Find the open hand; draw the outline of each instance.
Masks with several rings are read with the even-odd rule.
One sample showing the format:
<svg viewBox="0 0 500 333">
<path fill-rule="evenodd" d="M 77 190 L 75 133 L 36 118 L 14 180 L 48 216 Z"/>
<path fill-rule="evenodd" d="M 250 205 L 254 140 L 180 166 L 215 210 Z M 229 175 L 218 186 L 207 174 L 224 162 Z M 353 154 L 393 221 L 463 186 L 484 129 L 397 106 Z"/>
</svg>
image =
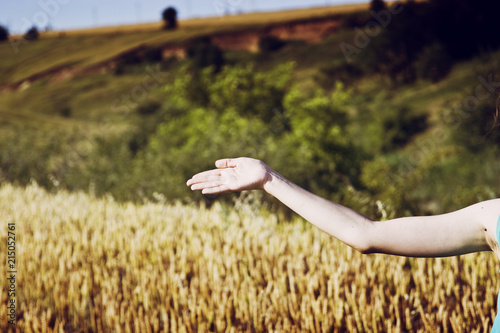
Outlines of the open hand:
<svg viewBox="0 0 500 333">
<path fill-rule="evenodd" d="M 235 159 L 227 159 L 217 160 L 215 164 L 217 168 L 212 170 L 202 172 L 195 175 L 187 181 L 187 185 L 193 190 L 201 190 L 203 194 L 214 194 L 234 191 L 253 190 L 255 189 L 262 190 L 264 185 L 269 180 L 269 167 L 262 161 L 250 158 L 237 158 Z"/>
</svg>

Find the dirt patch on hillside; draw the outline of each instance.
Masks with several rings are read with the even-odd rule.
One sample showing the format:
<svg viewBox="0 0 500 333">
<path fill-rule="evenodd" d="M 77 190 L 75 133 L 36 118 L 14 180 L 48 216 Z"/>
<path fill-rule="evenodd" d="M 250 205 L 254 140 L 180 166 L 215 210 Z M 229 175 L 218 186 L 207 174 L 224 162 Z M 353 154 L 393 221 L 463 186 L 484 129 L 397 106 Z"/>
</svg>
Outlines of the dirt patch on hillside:
<svg viewBox="0 0 500 333">
<path fill-rule="evenodd" d="M 321 41 L 328 36 L 336 32 L 341 27 L 341 18 L 338 16 L 328 18 L 304 20 L 271 25 L 263 29 L 221 33 L 210 36 L 212 42 L 218 46 L 223 50 L 244 50 L 256 53 L 259 49 L 259 39 L 265 36 L 273 36 L 285 40 L 301 40 L 312 43 L 316 43 Z"/>
<path fill-rule="evenodd" d="M 271 27 L 268 32 L 268 34 L 279 38 L 285 40 L 295 39 L 302 40 L 312 43 L 316 43 L 321 41 L 328 36 L 333 34 L 340 28 L 341 22 L 340 18 L 329 18 L 331 19 L 298 22 L 294 22 L 282 25 Z"/>
<path fill-rule="evenodd" d="M 179 45 L 167 45 L 162 48 L 162 57 L 163 59 L 174 58 L 182 59 L 186 58 L 186 50 L 185 46 Z"/>
<path fill-rule="evenodd" d="M 245 50 L 251 52 L 258 52 L 259 48 L 259 40 L 265 36 L 273 36 L 285 40 L 302 40 L 311 43 L 316 43 L 321 41 L 328 36 L 333 34 L 341 27 L 341 16 L 337 15 L 332 17 L 322 18 L 316 18 L 275 24 L 271 24 L 263 28 L 218 33 L 208 36 L 212 42 L 218 46 L 223 50 Z M 105 61 L 83 68 L 74 68 L 72 64 L 59 65 L 40 72 L 30 76 L 18 82 L 0 86 L 0 93 L 18 89 L 22 86 L 28 85 L 37 80 L 44 78 L 50 78 L 52 82 L 67 80 L 72 78 L 76 75 L 87 74 L 98 72 L 108 72 L 116 69 L 117 66 L 124 63 L 131 63 L 144 61 L 144 56 L 147 47 L 144 45 L 140 45 L 119 54 Z M 159 60 L 164 59 L 173 58 L 184 59 L 186 56 L 186 45 L 172 44 L 166 44 L 159 48 Z"/>
<path fill-rule="evenodd" d="M 258 43 L 262 33 L 258 33 L 254 31 L 243 31 L 241 32 L 235 32 L 223 33 L 211 36 L 211 41 L 223 50 L 244 50 L 252 52 L 258 51 Z"/>
</svg>

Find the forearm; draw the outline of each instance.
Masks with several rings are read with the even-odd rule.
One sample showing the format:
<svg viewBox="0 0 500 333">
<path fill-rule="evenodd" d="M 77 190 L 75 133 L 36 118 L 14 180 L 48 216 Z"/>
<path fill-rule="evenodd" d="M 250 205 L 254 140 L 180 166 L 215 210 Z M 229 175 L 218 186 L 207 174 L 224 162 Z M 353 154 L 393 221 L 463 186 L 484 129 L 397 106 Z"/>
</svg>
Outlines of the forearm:
<svg viewBox="0 0 500 333">
<path fill-rule="evenodd" d="M 308 191 L 289 181 L 270 168 L 268 178 L 263 187 L 264 191 L 275 197 L 298 214 L 323 231 L 361 252 L 366 252 L 370 249 L 368 240 L 370 227 L 373 221 L 353 210 L 320 197 Z"/>
</svg>

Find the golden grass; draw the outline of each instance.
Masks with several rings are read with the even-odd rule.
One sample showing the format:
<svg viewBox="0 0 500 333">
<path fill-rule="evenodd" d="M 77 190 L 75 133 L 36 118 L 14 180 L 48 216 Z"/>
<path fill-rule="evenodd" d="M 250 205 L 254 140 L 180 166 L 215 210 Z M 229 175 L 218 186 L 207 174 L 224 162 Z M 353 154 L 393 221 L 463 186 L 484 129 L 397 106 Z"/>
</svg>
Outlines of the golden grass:
<svg viewBox="0 0 500 333">
<path fill-rule="evenodd" d="M 0 262 L 6 267 L 7 222 L 17 222 L 17 332 L 204 332 L 209 331 L 348 332 L 473 332 L 488 331 L 495 314 L 497 285 L 495 280 L 499 267 L 492 253 L 483 253 L 444 259 L 417 259 L 378 255 L 363 256 L 299 219 L 282 223 L 272 214 L 261 215 L 253 206 L 239 201 L 234 207 L 215 204 L 211 209 L 190 207 L 179 204 L 121 204 L 108 199 L 96 199 L 85 194 L 63 192 L 49 194 L 34 184 L 24 189 L 5 184 L 0 189 L 0 215 L 4 226 L 0 239 Z M 7 301 L 6 282 L 0 285 L 0 332 L 15 331 L 7 324 L 6 307 Z"/>
</svg>

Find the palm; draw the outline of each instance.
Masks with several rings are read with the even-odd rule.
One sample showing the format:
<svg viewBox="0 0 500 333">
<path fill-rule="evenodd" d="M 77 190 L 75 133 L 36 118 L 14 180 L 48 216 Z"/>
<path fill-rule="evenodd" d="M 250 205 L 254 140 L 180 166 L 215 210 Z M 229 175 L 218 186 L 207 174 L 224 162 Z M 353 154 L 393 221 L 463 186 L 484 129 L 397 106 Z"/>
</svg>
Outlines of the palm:
<svg viewBox="0 0 500 333">
<path fill-rule="evenodd" d="M 237 159 L 230 159 L 220 160 L 216 162 L 217 169 L 202 172 L 193 176 L 186 184 L 193 190 L 200 190 L 205 194 L 210 194 L 227 192 L 258 189 L 262 189 L 263 185 L 266 180 L 267 176 L 268 167 L 261 161 L 249 158 L 239 158 Z"/>
</svg>

